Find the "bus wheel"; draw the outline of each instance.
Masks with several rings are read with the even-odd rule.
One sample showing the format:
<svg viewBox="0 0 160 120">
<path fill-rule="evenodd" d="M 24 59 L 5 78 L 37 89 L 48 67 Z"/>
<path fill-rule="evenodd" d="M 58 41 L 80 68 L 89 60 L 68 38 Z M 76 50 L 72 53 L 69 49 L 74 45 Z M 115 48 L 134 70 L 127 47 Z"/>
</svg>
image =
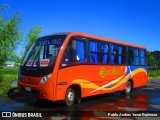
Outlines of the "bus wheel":
<svg viewBox="0 0 160 120">
<path fill-rule="evenodd" d="M 132 90 L 132 85 L 131 81 L 127 81 L 127 85 L 125 90 L 124 91 L 125 96 L 126 95 L 130 95 Z"/>
<path fill-rule="evenodd" d="M 77 104 L 81 104 L 81 96 L 78 94 L 76 94 L 75 99 L 75 103 Z"/>
<path fill-rule="evenodd" d="M 130 95 L 131 93 L 132 88 L 132 84 L 131 81 L 127 81 L 127 85 L 125 90 L 121 91 L 120 92 L 119 90 L 120 94 L 125 95 Z"/>
<path fill-rule="evenodd" d="M 68 88 L 65 96 L 65 102 L 66 106 L 70 107 L 71 106 L 74 104 L 75 98 L 75 92 L 73 88 Z"/>
</svg>

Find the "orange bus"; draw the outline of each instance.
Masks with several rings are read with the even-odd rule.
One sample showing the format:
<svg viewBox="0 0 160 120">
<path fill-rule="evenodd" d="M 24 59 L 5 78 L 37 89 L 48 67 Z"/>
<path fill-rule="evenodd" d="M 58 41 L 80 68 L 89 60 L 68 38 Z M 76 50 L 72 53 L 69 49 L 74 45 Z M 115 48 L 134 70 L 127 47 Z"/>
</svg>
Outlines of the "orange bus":
<svg viewBox="0 0 160 120">
<path fill-rule="evenodd" d="M 82 98 L 95 95 L 113 92 L 120 91 L 128 96 L 131 92 L 132 88 L 139 87 L 145 85 L 148 81 L 148 77 L 147 56 L 145 47 L 127 43 L 109 39 L 95 36 L 79 32 L 71 32 L 69 33 L 60 33 L 48 35 L 37 39 L 31 47 L 24 58 L 19 72 L 18 83 L 19 90 L 27 95 L 32 96 L 38 99 L 54 101 L 64 100 L 67 106 L 71 106 L 75 103 L 80 103 Z"/>
</svg>

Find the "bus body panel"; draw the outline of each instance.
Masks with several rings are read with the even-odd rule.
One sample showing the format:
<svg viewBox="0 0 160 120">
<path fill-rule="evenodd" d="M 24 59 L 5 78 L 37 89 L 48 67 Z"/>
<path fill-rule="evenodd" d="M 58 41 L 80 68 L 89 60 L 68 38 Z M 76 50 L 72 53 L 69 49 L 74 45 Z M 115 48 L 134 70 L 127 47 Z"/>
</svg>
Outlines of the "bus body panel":
<svg viewBox="0 0 160 120">
<path fill-rule="evenodd" d="M 130 67 L 131 73 L 131 78 L 133 81 L 134 82 L 133 87 L 140 87 L 144 85 L 148 82 L 148 67 L 146 66 L 132 66 Z"/>
<path fill-rule="evenodd" d="M 125 66 L 99 65 L 76 65 L 74 66 L 67 67 L 59 70 L 57 82 L 62 84 L 65 83 L 65 85 L 58 85 L 57 88 L 57 100 L 63 100 L 65 97 L 65 91 L 66 93 L 68 87 L 74 84 L 76 84 L 80 86 L 82 93 L 82 97 L 85 97 L 105 93 L 116 92 L 114 91 L 124 90 L 126 87 L 126 81 L 130 80 L 129 79 L 133 80 L 133 87 L 139 87 L 144 85 L 148 81 L 147 74 L 147 67 L 143 67 L 141 68 L 138 66 Z"/>
</svg>

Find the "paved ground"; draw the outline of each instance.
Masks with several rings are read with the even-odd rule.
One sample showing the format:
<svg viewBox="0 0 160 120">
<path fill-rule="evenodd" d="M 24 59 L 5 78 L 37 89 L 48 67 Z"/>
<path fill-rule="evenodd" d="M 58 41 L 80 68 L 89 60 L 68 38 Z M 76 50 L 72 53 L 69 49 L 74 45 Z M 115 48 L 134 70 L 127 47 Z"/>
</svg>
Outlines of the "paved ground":
<svg viewBox="0 0 160 120">
<path fill-rule="evenodd" d="M 11 112 L 17 111 L 21 112 L 26 111 L 39 112 L 50 111 L 49 114 L 53 113 L 52 114 L 52 117 L 42 118 L 38 118 L 38 120 L 42 119 L 55 120 L 68 120 L 66 119 L 75 120 L 106 120 L 115 120 L 115 119 L 119 120 L 134 119 L 134 120 L 138 119 L 142 120 L 151 119 L 151 117 L 144 117 L 148 114 L 146 112 L 142 115 L 141 111 L 145 112 L 146 111 L 150 113 L 153 112 L 160 112 L 160 79 L 153 79 L 148 81 L 150 82 L 143 87 L 136 89 L 133 90 L 133 94 L 132 95 L 127 97 L 125 96 L 120 95 L 119 93 L 115 93 L 107 94 L 99 96 L 86 98 L 82 100 L 82 104 L 80 105 L 74 105 L 73 107 L 67 108 L 63 106 L 62 102 L 52 103 L 42 103 L 31 97 L 15 97 L 11 98 L 7 97 L 0 97 L 0 111 L 13 111 Z M 144 116 L 142 117 L 123 117 L 131 114 L 130 113 L 130 112 L 134 112 L 138 115 Z M 119 116 L 119 112 L 124 113 L 122 112 L 127 112 L 121 116 Z M 153 119 L 155 120 L 159 120 L 160 118 L 160 117 L 154 117 Z M 0 118 L 3 119 L 7 119 L 5 118 Z M 117 115 L 118 112 L 118 117 Z M 72 116 L 74 117 L 69 117 Z"/>
</svg>

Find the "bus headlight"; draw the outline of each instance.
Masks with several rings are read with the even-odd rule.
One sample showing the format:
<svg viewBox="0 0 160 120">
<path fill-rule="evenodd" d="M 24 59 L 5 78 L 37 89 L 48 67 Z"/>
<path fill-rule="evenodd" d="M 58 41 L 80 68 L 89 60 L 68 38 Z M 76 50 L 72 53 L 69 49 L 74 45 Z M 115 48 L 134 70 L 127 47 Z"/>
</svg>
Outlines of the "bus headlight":
<svg viewBox="0 0 160 120">
<path fill-rule="evenodd" d="M 43 77 L 42 78 L 40 82 L 40 84 L 44 84 L 50 77 L 51 79 L 52 73 L 51 73 L 47 75 L 46 75 Z"/>
</svg>

